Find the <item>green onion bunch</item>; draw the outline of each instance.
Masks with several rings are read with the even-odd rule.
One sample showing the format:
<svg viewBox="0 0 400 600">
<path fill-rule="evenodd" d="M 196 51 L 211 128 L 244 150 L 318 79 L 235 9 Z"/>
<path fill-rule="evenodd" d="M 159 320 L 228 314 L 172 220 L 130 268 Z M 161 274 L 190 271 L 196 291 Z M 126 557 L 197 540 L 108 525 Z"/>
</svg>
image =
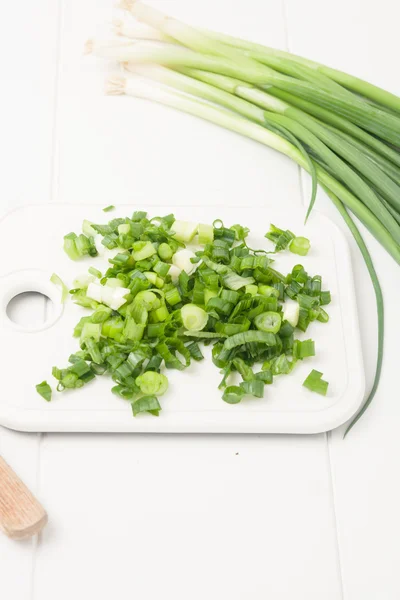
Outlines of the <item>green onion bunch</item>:
<svg viewBox="0 0 400 600">
<path fill-rule="evenodd" d="M 97 242 L 114 253 L 104 274 L 91 265 L 88 275 L 78 277 L 69 293 L 75 303 L 91 311 L 83 316 L 74 329 L 74 336 L 79 339 L 80 349 L 69 357 L 69 365 L 65 368 L 52 367 L 58 391 L 81 388 L 97 376 L 108 374 L 114 382 L 113 393 L 130 402 L 134 416 L 145 411 L 157 416 L 161 408 L 158 398 L 168 390 L 168 380 L 162 369 L 186 369 L 194 361 L 203 360 L 201 344 L 212 345 L 212 361 L 222 371 L 221 386 L 223 400 L 231 404 L 240 402 L 245 395 L 263 398 L 265 384 L 272 384 L 274 376 L 290 373 L 298 361 L 315 355 L 314 340 L 296 340 L 296 331 L 306 332 L 312 322 L 325 323 L 330 319 L 325 309 L 331 300 L 330 292 L 323 289 L 321 275 L 310 276 L 301 264 L 296 264 L 288 275 L 275 270 L 273 256 L 286 249 L 299 256 L 306 255 L 310 246 L 309 240 L 272 225 L 265 236 L 273 245 L 270 250 L 251 250 L 246 241 L 250 229 L 238 224 L 227 228 L 219 219 L 211 225 L 176 220 L 173 214 L 149 219 L 145 212 L 137 211 L 130 217 L 113 219 L 104 225 L 83 222 L 83 231 L 97 249 Z M 66 252 L 73 261 L 79 258 L 69 241 L 80 237 L 69 233 L 64 239 Z M 307 379 L 304 386 L 325 396 L 327 385 Z M 38 393 L 47 401 L 51 400 L 51 387 L 44 381 L 37 386 Z M 52 281 L 64 288 L 60 278 L 54 274 Z"/>
</svg>

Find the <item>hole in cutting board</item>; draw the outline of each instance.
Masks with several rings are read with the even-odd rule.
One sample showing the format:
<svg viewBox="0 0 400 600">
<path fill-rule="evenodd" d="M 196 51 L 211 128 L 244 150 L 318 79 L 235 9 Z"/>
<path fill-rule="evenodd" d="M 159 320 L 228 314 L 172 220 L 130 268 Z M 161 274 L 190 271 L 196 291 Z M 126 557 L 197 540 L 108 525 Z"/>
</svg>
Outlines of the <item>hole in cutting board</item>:
<svg viewBox="0 0 400 600">
<path fill-rule="evenodd" d="M 6 310 L 7 315 L 10 320 L 21 327 L 25 327 L 30 328 L 35 327 L 39 327 L 52 318 L 54 314 L 55 305 L 47 295 L 34 291 L 19 293 L 11 299 L 8 304 Z"/>
</svg>

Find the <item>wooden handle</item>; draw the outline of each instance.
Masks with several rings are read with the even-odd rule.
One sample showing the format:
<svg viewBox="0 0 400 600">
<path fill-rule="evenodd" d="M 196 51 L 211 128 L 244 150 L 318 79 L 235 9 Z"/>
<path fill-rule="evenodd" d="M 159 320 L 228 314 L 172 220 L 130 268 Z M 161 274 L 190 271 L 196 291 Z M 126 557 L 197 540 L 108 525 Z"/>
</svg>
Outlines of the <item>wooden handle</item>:
<svg viewBox="0 0 400 600">
<path fill-rule="evenodd" d="M 47 522 L 47 513 L 21 480 L 17 476 L 5 461 L 0 456 L 0 527 L 10 538 L 17 539 L 22 539 L 36 534 L 40 532 Z"/>
</svg>

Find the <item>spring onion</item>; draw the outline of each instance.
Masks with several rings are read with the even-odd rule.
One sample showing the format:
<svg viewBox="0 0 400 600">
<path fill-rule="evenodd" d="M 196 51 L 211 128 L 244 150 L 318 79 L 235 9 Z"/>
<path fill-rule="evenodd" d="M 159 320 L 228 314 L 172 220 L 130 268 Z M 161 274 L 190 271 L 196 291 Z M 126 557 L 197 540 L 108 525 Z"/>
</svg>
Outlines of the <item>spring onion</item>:
<svg viewBox="0 0 400 600">
<path fill-rule="evenodd" d="M 147 395 L 154 395 L 159 396 L 163 394 L 167 391 L 168 387 L 168 380 L 166 376 L 162 374 L 152 371 L 147 371 L 136 378 L 135 383 L 139 388 L 141 392 Z"/>
<path fill-rule="evenodd" d="M 198 224 L 185 221 L 175 220 L 171 227 L 171 231 L 176 239 L 179 241 L 187 243 L 192 241 L 197 232 Z"/>
<path fill-rule="evenodd" d="M 172 248 L 166 243 L 164 242 L 159 245 L 158 249 L 158 253 L 161 259 L 165 261 L 168 261 L 172 259 L 173 253 Z"/>
<path fill-rule="evenodd" d="M 277 333 L 281 326 L 282 321 L 279 313 L 272 311 L 268 311 L 260 314 L 256 316 L 254 320 L 254 324 L 258 330 L 269 333 Z"/>
<path fill-rule="evenodd" d="M 144 396 L 136 400 L 131 404 L 132 408 L 132 412 L 135 417 L 140 413 L 147 412 L 155 416 L 159 416 L 159 411 L 162 409 L 156 396 Z"/>
<path fill-rule="evenodd" d="M 207 313 L 203 309 L 198 306 L 194 304 L 187 304 L 181 308 L 181 313 L 182 321 L 185 328 L 189 331 L 201 331 L 206 325 L 209 317 Z"/>
<path fill-rule="evenodd" d="M 212 243 L 214 238 L 214 229 L 212 225 L 204 224 L 199 224 L 198 227 L 198 240 L 199 244 L 203 244 Z"/>
<path fill-rule="evenodd" d="M 327 381 L 322 380 L 323 373 L 320 372 L 313 369 L 307 377 L 303 383 L 303 386 L 307 388 L 312 391 L 324 396 L 327 394 L 328 386 L 329 385 Z"/>
<path fill-rule="evenodd" d="M 113 205 L 108 205 L 107 207 L 103 208 L 103 212 L 109 212 L 115 209 L 115 206 Z"/>
<path fill-rule="evenodd" d="M 172 257 L 172 261 L 173 265 L 182 271 L 185 271 L 189 276 L 195 268 L 195 264 L 191 260 L 195 258 L 195 254 L 192 251 L 185 249 L 176 252 Z"/>
<path fill-rule="evenodd" d="M 303 237 L 299 236 L 301 237 L 295 237 L 289 244 L 289 249 L 292 253 L 297 254 L 301 256 L 305 256 L 308 254 L 310 247 L 310 242 L 307 238 Z"/>
<path fill-rule="evenodd" d="M 61 290 L 61 302 L 64 303 L 68 297 L 68 289 L 67 287 L 62 280 L 57 274 L 53 273 L 51 277 L 50 276 L 50 280 L 53 284 L 58 286 Z"/>
<path fill-rule="evenodd" d="M 36 384 L 36 389 L 39 394 L 48 402 L 50 402 L 52 397 L 52 391 L 50 385 L 46 382 L 48 381 L 43 381 L 43 382 L 37 385 Z"/>
</svg>

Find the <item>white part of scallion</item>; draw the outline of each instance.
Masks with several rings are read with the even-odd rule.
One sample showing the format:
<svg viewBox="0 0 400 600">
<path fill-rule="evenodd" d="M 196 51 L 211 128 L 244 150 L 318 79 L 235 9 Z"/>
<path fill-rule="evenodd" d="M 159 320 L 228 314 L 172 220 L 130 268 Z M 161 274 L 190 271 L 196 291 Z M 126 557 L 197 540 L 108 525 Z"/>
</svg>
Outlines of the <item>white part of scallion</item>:
<svg viewBox="0 0 400 600">
<path fill-rule="evenodd" d="M 73 284 L 73 288 L 76 289 L 84 289 L 88 287 L 90 283 L 94 282 L 95 278 L 92 276 L 85 274 L 81 274 L 74 279 Z"/>
<path fill-rule="evenodd" d="M 103 237 L 101 234 L 97 233 L 94 237 L 94 243 L 99 256 L 102 257 L 105 255 L 106 249 L 104 245 L 102 243 Z"/>
<path fill-rule="evenodd" d="M 89 285 L 86 293 L 87 297 L 108 306 L 114 310 L 118 310 L 126 301 L 125 296 L 131 292 L 128 288 L 120 287 L 103 286 L 97 283 L 92 282 Z"/>
<path fill-rule="evenodd" d="M 170 41 L 170 38 L 151 26 L 146 25 L 142 23 L 138 23 L 134 21 L 130 22 L 120 19 L 114 19 L 112 24 L 115 35 L 125 37 L 134 40 L 147 40 Z"/>
<path fill-rule="evenodd" d="M 105 285 L 114 288 L 119 288 L 124 287 L 123 283 L 120 279 L 116 278 L 111 278 L 111 277 L 107 279 Z"/>
<path fill-rule="evenodd" d="M 88 298 L 89 298 L 101 303 L 102 301 L 102 292 L 103 286 L 97 283 L 93 282 L 91 282 L 88 286 L 86 294 Z"/>
<path fill-rule="evenodd" d="M 82 224 L 82 233 L 88 237 L 93 236 L 91 237 L 95 237 L 97 234 L 96 230 L 92 227 L 92 223 L 89 221 L 85 219 Z"/>
<path fill-rule="evenodd" d="M 173 255 L 172 260 L 173 265 L 177 267 L 182 271 L 184 271 L 189 275 L 195 270 L 196 264 L 191 263 L 191 259 L 195 259 L 195 254 L 191 251 L 187 249 L 183 249 L 178 251 Z"/>
<path fill-rule="evenodd" d="M 195 223 L 187 221 L 175 220 L 171 227 L 171 231 L 174 235 L 175 239 L 182 242 L 187 243 L 192 241 L 197 232 L 198 227 L 198 223 Z"/>
<path fill-rule="evenodd" d="M 179 278 L 179 276 L 182 270 L 177 266 L 173 264 L 170 268 L 168 272 L 169 277 L 170 276 L 173 283 L 177 283 Z"/>
<path fill-rule="evenodd" d="M 181 309 L 181 315 L 183 324 L 185 328 L 189 331 L 201 331 L 206 326 L 208 319 L 208 314 L 203 309 L 198 306 L 194 304 L 185 304 Z"/>
<path fill-rule="evenodd" d="M 118 227 L 118 233 L 122 235 L 126 234 L 125 235 L 130 233 L 131 228 L 129 224 L 120 224 Z"/>
</svg>

